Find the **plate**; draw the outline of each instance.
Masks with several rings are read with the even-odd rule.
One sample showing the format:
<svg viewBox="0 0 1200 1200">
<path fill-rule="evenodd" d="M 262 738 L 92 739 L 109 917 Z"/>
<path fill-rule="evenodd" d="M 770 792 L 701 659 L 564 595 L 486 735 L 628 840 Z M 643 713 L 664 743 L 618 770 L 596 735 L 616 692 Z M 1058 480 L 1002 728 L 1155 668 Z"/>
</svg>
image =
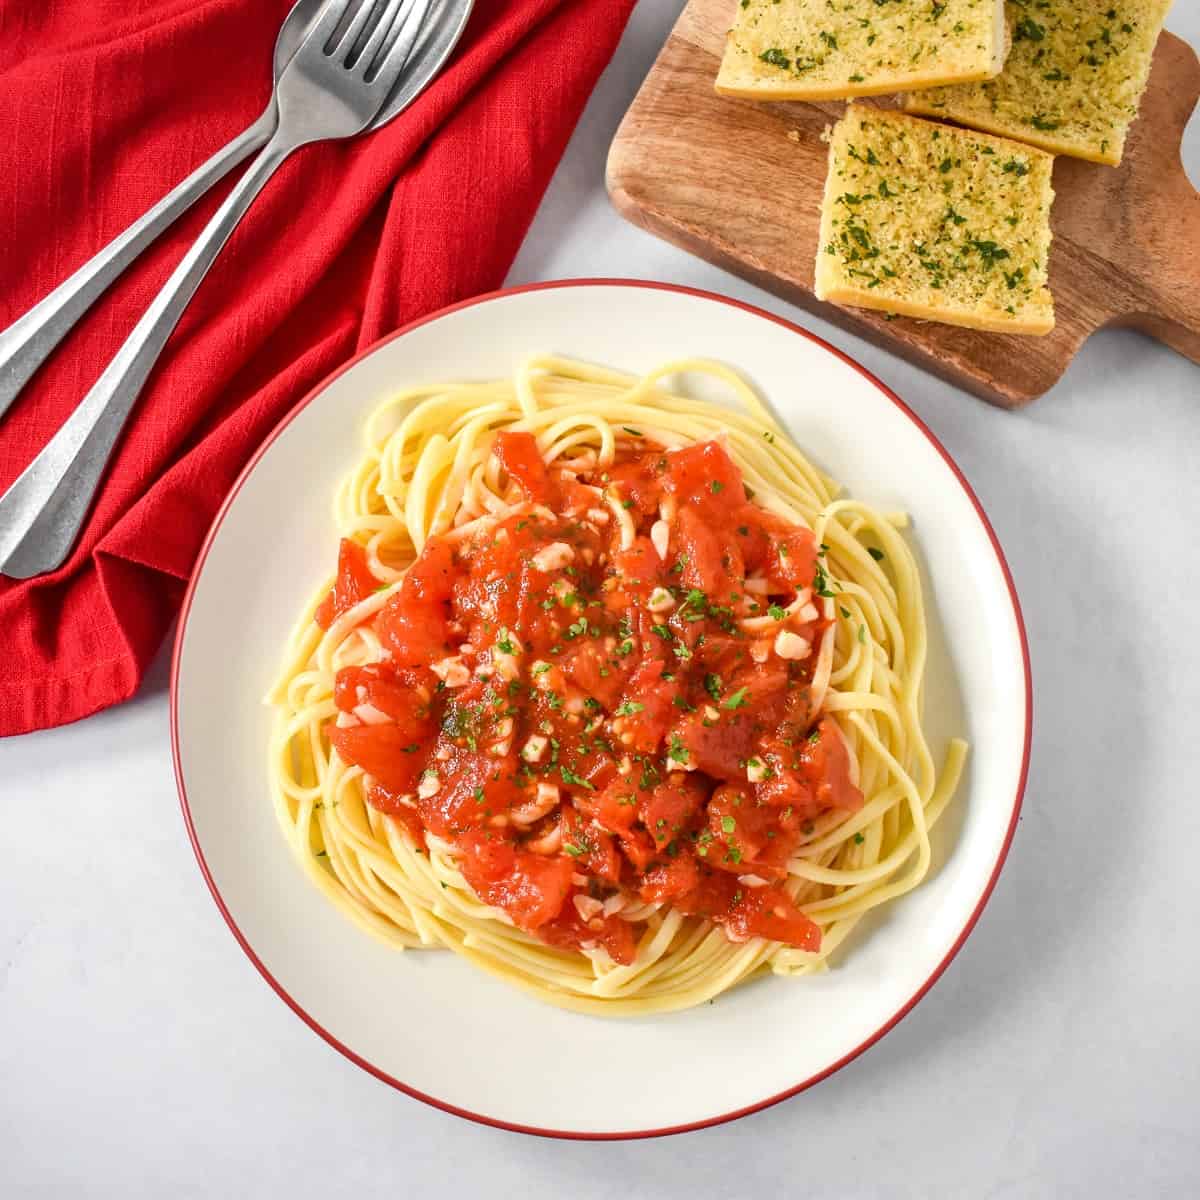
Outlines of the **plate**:
<svg viewBox="0 0 1200 1200">
<path fill-rule="evenodd" d="M 408 327 L 358 357 L 308 395 L 268 438 L 241 475 L 213 524 L 186 596 L 173 661 L 171 700 L 173 750 L 182 808 L 201 869 L 230 928 L 266 980 L 301 1018 L 352 1061 L 410 1095 L 471 1119 L 527 1132 L 589 1138 L 652 1136 L 717 1123 L 765 1107 L 819 1081 L 876 1041 L 918 1001 L 962 945 L 993 887 L 1015 827 L 1027 768 L 1031 717 L 1028 653 L 1019 607 L 1000 547 L 968 483 L 928 429 L 881 383 L 847 357 L 788 321 L 714 295 L 664 285 L 624 281 L 570 281 L 505 291 L 458 305 Z M 713 356 L 739 368 L 766 396 L 806 453 L 856 495 L 883 509 L 908 510 L 927 586 L 932 643 L 926 689 L 926 726 L 936 756 L 956 732 L 969 737 L 972 752 L 959 794 L 935 834 L 935 871 L 921 887 L 863 923 L 824 976 L 758 980 L 693 1011 L 635 1019 L 589 1018 L 548 1007 L 444 952 L 397 952 L 355 927 L 303 878 L 277 826 L 267 787 L 266 750 L 270 715 L 260 700 L 277 670 L 286 634 L 314 584 L 330 570 L 338 538 L 331 512 L 334 487 L 359 458 L 362 423 L 390 389 L 422 382 L 503 376 L 532 351 L 558 352 L 635 372 L 686 356 Z"/>
</svg>

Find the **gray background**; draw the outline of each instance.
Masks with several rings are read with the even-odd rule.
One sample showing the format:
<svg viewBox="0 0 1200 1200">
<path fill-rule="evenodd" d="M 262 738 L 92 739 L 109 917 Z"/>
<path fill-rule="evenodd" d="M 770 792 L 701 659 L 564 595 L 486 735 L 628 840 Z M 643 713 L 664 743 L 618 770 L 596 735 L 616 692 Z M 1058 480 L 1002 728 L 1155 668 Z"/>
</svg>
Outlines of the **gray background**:
<svg viewBox="0 0 1200 1200">
<path fill-rule="evenodd" d="M 1200 905 L 1200 615 L 1200 368 L 1132 332 L 1096 335 L 1054 392 L 1021 413 L 1004 414 L 622 223 L 607 206 L 602 163 L 612 134 L 680 7 L 678 0 L 642 0 L 558 172 L 509 281 L 618 273 L 708 287 L 790 316 L 862 359 L 926 419 L 975 485 L 1009 557 L 1028 623 L 1035 681 L 1035 747 L 1023 817 L 1006 870 L 972 938 L 928 997 L 879 1045 L 809 1093 L 731 1125 L 664 1140 L 613 1144 L 558 1143 L 471 1125 L 395 1093 L 340 1057 L 287 1011 L 236 946 L 207 893 L 184 834 L 169 761 L 165 653 L 137 700 L 72 727 L 0 742 L 0 1193 L 9 1196 L 304 1196 L 505 1195 L 610 1199 L 614 1196 L 1095 1197 L 1196 1195 L 1200 1184 L 1200 943 L 1195 916 Z M 1196 0 L 1178 0 L 1168 27 L 1200 45 Z M 1200 121 L 1193 121 L 1184 153 L 1193 178 L 1200 179 Z"/>
</svg>

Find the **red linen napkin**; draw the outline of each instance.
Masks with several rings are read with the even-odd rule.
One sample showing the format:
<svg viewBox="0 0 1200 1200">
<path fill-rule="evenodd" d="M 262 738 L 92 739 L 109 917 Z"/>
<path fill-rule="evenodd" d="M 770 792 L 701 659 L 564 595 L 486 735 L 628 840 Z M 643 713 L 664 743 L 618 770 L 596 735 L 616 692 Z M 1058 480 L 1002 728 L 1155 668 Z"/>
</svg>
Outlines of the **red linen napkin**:
<svg viewBox="0 0 1200 1200">
<path fill-rule="evenodd" d="M 591 88 L 615 48 L 634 0 L 479 0 L 450 65 L 407 112 L 380 131 L 358 139 L 304 149 L 287 162 L 252 207 L 194 298 L 134 411 L 79 544 L 58 573 L 23 583 L 0 578 L 0 736 L 72 721 L 132 695 L 169 626 L 210 520 L 246 459 L 292 404 L 336 366 L 390 330 L 439 306 L 500 286 Z M 0 327 L 7 326 L 260 112 L 269 94 L 272 46 L 292 0 L 53 0 L 0 6 Z M 220 186 L 153 247 L 102 300 L 0 421 L 0 489 L 9 485 L 83 396 L 228 189 Z"/>
</svg>

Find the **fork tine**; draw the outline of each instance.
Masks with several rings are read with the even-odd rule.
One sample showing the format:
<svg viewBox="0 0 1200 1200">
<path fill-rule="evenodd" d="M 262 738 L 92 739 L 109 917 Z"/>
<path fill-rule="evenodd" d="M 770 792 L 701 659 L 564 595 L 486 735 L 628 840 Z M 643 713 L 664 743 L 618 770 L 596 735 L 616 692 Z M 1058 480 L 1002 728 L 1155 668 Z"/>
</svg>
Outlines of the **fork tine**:
<svg viewBox="0 0 1200 1200">
<path fill-rule="evenodd" d="M 385 11 L 373 31 L 356 64 L 362 68 L 361 72 L 365 77 L 370 70 L 381 48 L 386 42 L 398 20 L 403 20 L 411 9 L 415 0 L 388 0 Z"/>
<path fill-rule="evenodd" d="M 370 80 L 371 86 L 380 85 L 390 91 L 402 72 L 420 36 L 431 4 L 431 0 L 410 0 L 403 14 L 392 25 L 399 27 L 399 34 L 381 57 L 377 71 Z"/>
<path fill-rule="evenodd" d="M 348 66 L 353 56 L 356 63 L 362 61 L 362 53 L 355 54 L 356 47 L 366 39 L 366 32 L 375 15 L 384 4 L 386 0 L 361 0 L 358 8 L 351 20 L 331 47 L 327 47 L 327 52 L 340 57 L 345 51 L 345 61 Z"/>
<path fill-rule="evenodd" d="M 328 41 L 333 35 L 338 25 L 351 5 L 352 0 L 329 0 L 323 6 L 317 18 L 308 30 L 303 40 L 297 48 L 296 53 L 317 42 L 323 50 Z"/>
</svg>

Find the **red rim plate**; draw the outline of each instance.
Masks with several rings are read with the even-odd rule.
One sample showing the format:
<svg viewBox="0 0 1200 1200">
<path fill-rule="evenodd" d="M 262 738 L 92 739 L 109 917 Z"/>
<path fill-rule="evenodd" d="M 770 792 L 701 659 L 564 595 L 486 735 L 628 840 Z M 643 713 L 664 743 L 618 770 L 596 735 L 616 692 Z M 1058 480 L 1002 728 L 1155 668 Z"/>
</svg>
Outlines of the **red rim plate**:
<svg viewBox="0 0 1200 1200">
<path fill-rule="evenodd" d="M 490 292 L 446 307 L 410 323 L 364 349 L 309 391 L 275 427 L 244 467 L 221 506 L 204 541 L 184 597 L 172 658 L 170 685 L 170 727 L 174 768 L 184 820 L 201 872 L 219 910 L 237 942 L 264 979 L 295 1014 L 337 1051 L 379 1080 L 428 1105 L 479 1124 L 539 1136 L 575 1140 L 625 1140 L 660 1137 L 722 1124 L 773 1106 L 815 1085 L 860 1055 L 896 1026 L 928 992 L 957 954 L 975 926 L 998 880 L 1018 823 L 1029 767 L 1032 731 L 1032 691 L 1030 658 L 1024 621 L 1009 566 L 986 513 L 959 467 L 927 425 L 887 386 L 855 360 L 820 337 L 790 321 L 752 305 L 701 289 L 651 281 L 617 278 L 583 278 L 532 284 Z M 382 346 L 426 324 L 463 309 L 520 293 L 578 287 L 627 287 L 679 293 L 728 305 L 776 324 L 826 350 L 863 376 L 916 426 L 948 466 L 974 508 L 995 553 L 1009 593 L 1022 652 L 1026 714 L 1021 767 L 1010 821 L 990 877 L 957 940 L 912 997 L 857 1047 L 821 1071 L 780 1092 L 748 1106 L 699 1121 L 653 1129 L 617 1132 L 564 1131 L 503 1121 L 450 1104 L 410 1086 L 367 1061 L 321 1026 L 277 981 L 244 937 L 219 891 L 205 859 L 192 818 L 181 762 L 178 723 L 178 691 L 180 658 L 194 592 L 212 544 L 233 501 L 265 453 L 289 425 L 332 382 Z"/>
</svg>

